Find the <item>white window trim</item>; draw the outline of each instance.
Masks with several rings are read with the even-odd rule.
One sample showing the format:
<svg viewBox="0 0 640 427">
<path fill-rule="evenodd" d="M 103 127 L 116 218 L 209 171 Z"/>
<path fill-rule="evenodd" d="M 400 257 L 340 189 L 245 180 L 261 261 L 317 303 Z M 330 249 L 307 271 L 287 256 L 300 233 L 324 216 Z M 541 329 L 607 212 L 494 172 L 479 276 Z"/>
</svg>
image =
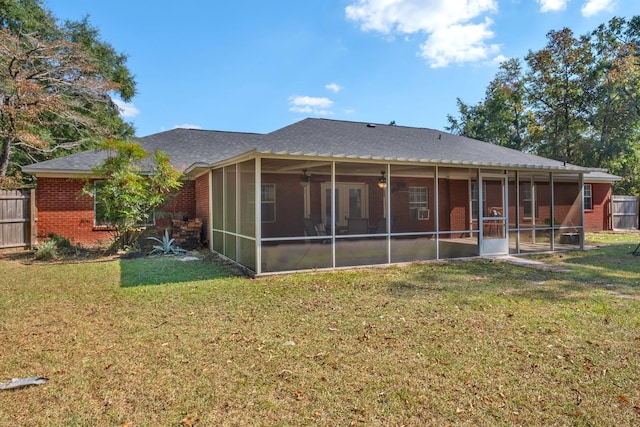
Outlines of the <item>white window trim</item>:
<svg viewBox="0 0 640 427">
<path fill-rule="evenodd" d="M 523 219 L 532 219 L 534 216 L 535 208 L 533 204 L 533 192 L 535 191 L 534 186 L 529 182 L 522 182 L 523 186 L 522 207 L 523 205 Z M 528 216 L 525 211 L 524 206 L 525 206 L 525 202 L 529 202 L 530 211 Z M 527 199 L 526 195 L 526 191 L 527 187 L 529 193 Z"/>
<path fill-rule="evenodd" d="M 273 219 L 269 220 L 265 220 L 263 215 L 261 215 L 262 219 L 262 223 L 275 223 L 277 218 L 276 211 L 276 187 L 275 183 L 261 183 L 261 195 L 265 194 L 262 189 L 268 186 L 273 188 L 273 200 L 265 201 L 261 196 L 261 201 L 263 208 L 267 204 L 273 204 Z"/>
<path fill-rule="evenodd" d="M 479 201 L 477 197 L 479 192 L 479 188 L 477 186 L 478 181 L 474 179 L 475 180 L 470 180 L 469 185 L 469 195 L 470 203 L 471 221 L 478 221 L 478 216 L 480 212 L 480 208 Z M 486 207 L 486 182 L 483 181 L 483 190 L 482 192 L 483 196 L 482 205 Z M 474 201 L 478 206 L 478 212 L 474 215 L 473 209 Z M 473 189 L 474 184 L 476 187 L 476 198 L 474 198 Z"/>
<path fill-rule="evenodd" d="M 583 192 L 583 196 L 584 210 L 587 211 L 592 211 L 593 209 L 593 191 L 592 184 L 590 183 L 585 183 L 584 185 Z M 587 200 L 589 200 L 589 207 L 587 207 Z M 588 195 L 587 192 L 587 188 L 588 190 Z"/>
<path fill-rule="evenodd" d="M 409 216 L 411 219 L 424 220 L 429 220 L 430 215 L 429 202 L 429 191 L 428 187 L 408 187 L 409 201 Z M 412 202 L 412 195 L 416 194 L 416 190 L 424 190 L 425 200 L 415 201 L 414 199 Z M 413 214 L 413 210 L 417 210 L 414 216 Z"/>
</svg>

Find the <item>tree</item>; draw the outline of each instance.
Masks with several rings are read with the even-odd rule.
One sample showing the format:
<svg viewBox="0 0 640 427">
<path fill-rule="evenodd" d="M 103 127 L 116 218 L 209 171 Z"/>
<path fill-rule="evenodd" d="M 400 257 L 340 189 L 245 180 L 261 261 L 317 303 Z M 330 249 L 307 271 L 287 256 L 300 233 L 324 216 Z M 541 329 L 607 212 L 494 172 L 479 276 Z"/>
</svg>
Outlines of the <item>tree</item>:
<svg viewBox="0 0 640 427">
<path fill-rule="evenodd" d="M 524 80 L 520 61 L 516 59 L 511 59 L 502 63 L 496 77 L 491 82 L 485 93 L 485 98 L 475 106 L 468 105 L 458 98 L 459 117 L 447 116 L 449 123 L 448 130 L 454 133 L 515 149 L 526 151 L 530 148 L 528 133 L 528 126 L 532 119 L 524 101 L 526 95 L 524 89 Z"/>
<path fill-rule="evenodd" d="M 527 89 L 530 105 L 534 112 L 539 130 L 535 148 L 537 154 L 559 160 L 586 165 L 585 159 L 589 154 L 584 148 L 584 135 L 588 128 L 586 117 L 589 111 L 594 83 L 590 66 L 594 61 L 589 41 L 587 37 L 575 38 L 571 29 L 565 28 L 560 31 L 550 31 L 547 35 L 549 41 L 546 47 L 538 51 L 529 53 L 526 58 L 530 70 L 527 79 Z"/>
<path fill-rule="evenodd" d="M 172 166 L 168 155 L 160 150 L 153 153 L 153 161 L 148 160 L 149 155 L 138 143 L 116 140 L 110 140 L 101 145 L 103 149 L 109 151 L 109 156 L 92 171 L 99 181 L 87 181 L 82 193 L 96 198 L 97 221 L 114 228 L 114 240 L 120 248 L 130 247 L 135 244 L 143 228 L 141 224 L 147 224 L 155 209 L 164 204 L 172 194 L 182 186 L 180 179 L 181 173 Z"/>
<path fill-rule="evenodd" d="M 482 101 L 475 105 L 469 105 L 458 99 L 458 116 L 448 116 L 449 131 L 501 145 L 588 167 L 604 168 L 622 177 L 622 181 L 614 185 L 614 191 L 640 195 L 640 15 L 630 19 L 614 18 L 587 35 L 576 37 L 569 28 L 547 33 L 548 43 L 543 49 L 528 52 L 522 70 L 519 60 L 510 60 L 502 64 L 494 79 L 490 82 Z"/>
<path fill-rule="evenodd" d="M 0 178 L 10 176 L 20 179 L 19 166 L 67 154 L 71 151 L 89 148 L 105 138 L 130 138 L 134 129 L 120 118 L 118 109 L 112 99 L 114 95 L 128 102 L 135 93 L 135 81 L 126 66 L 126 56 L 119 54 L 108 44 L 100 40 L 98 31 L 90 25 L 87 19 L 78 22 L 68 21 L 60 26 L 48 10 L 43 8 L 41 0 L 0 0 Z"/>
<path fill-rule="evenodd" d="M 638 133 L 640 129 L 640 38 L 640 16 L 628 21 L 622 18 L 613 18 L 606 24 L 600 25 L 592 34 L 592 42 L 597 60 L 595 65 L 598 81 L 593 112 L 589 117 L 595 166 L 606 168 L 623 178 L 615 187 L 628 194 L 638 194 L 640 190 L 640 139 Z"/>
</svg>

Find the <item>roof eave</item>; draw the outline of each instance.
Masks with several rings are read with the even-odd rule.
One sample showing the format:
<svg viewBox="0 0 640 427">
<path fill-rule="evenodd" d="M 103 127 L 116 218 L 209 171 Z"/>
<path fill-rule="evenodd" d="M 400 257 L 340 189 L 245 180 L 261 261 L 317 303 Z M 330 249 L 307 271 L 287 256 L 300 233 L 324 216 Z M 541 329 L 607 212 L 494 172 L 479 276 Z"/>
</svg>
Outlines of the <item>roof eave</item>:
<svg viewBox="0 0 640 427">
<path fill-rule="evenodd" d="M 568 164 L 554 166 L 550 165 L 505 163 L 497 162 L 485 162 L 465 160 L 437 159 L 417 158 L 395 157 L 390 157 L 366 155 L 348 155 L 344 153 L 337 154 L 333 153 L 320 153 L 316 152 L 310 153 L 298 152 L 280 151 L 276 152 L 271 149 L 257 151 L 257 155 L 265 155 L 271 157 L 315 158 L 324 160 L 331 159 L 338 159 L 344 161 L 363 161 L 381 163 L 410 163 L 427 165 L 432 166 L 471 166 L 477 168 L 483 168 L 492 169 L 499 168 L 517 170 L 540 171 L 554 171 L 580 173 L 601 172 L 603 169 L 589 168 Z"/>
<path fill-rule="evenodd" d="M 82 178 L 87 177 L 95 175 L 92 170 L 78 169 L 45 169 L 35 168 L 26 166 L 22 167 L 22 171 L 38 178 L 43 177 L 55 178 L 66 177 L 75 177 Z"/>
</svg>

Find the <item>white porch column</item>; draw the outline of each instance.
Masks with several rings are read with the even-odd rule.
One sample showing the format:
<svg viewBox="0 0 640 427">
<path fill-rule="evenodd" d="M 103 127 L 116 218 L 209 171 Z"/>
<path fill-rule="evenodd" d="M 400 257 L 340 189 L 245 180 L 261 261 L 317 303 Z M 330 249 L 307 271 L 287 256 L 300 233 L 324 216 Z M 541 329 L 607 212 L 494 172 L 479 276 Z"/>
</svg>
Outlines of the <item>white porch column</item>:
<svg viewBox="0 0 640 427">
<path fill-rule="evenodd" d="M 261 231 L 261 226 L 262 222 L 261 215 L 262 210 L 261 207 L 261 158 L 257 157 L 255 161 L 255 192 L 254 196 L 255 214 L 255 230 L 256 270 L 256 274 L 261 274 L 262 270 Z"/>
<path fill-rule="evenodd" d="M 581 227 L 580 236 L 580 249 L 583 250 L 585 249 L 585 217 L 584 194 L 584 174 L 580 172 L 579 177 L 579 186 L 580 208 Z"/>
<path fill-rule="evenodd" d="M 551 172 L 549 173 L 550 191 L 550 213 L 551 221 L 550 219 L 551 227 L 551 234 L 550 232 L 551 238 L 551 251 L 555 251 L 555 203 L 554 184 L 554 180 L 553 173 Z"/>
</svg>

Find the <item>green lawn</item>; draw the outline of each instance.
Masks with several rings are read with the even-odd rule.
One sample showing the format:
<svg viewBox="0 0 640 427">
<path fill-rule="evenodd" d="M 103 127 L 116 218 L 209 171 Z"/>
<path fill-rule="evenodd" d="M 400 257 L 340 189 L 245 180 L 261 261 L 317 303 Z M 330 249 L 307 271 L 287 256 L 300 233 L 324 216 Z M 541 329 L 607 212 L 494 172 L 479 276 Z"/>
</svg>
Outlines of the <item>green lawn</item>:
<svg viewBox="0 0 640 427">
<path fill-rule="evenodd" d="M 0 425 L 24 426 L 345 425 L 640 425 L 640 257 L 629 255 L 640 241 L 640 235 L 590 234 L 590 243 L 603 245 L 599 250 L 535 256 L 539 260 L 563 266 L 571 272 L 544 271 L 490 260 L 472 260 L 250 279 L 235 277 L 213 260 L 185 262 L 165 258 L 59 263 L 34 262 L 24 257 L 0 259 L 0 383 L 15 377 L 48 376 L 48 384 L 0 393 Z"/>
</svg>

